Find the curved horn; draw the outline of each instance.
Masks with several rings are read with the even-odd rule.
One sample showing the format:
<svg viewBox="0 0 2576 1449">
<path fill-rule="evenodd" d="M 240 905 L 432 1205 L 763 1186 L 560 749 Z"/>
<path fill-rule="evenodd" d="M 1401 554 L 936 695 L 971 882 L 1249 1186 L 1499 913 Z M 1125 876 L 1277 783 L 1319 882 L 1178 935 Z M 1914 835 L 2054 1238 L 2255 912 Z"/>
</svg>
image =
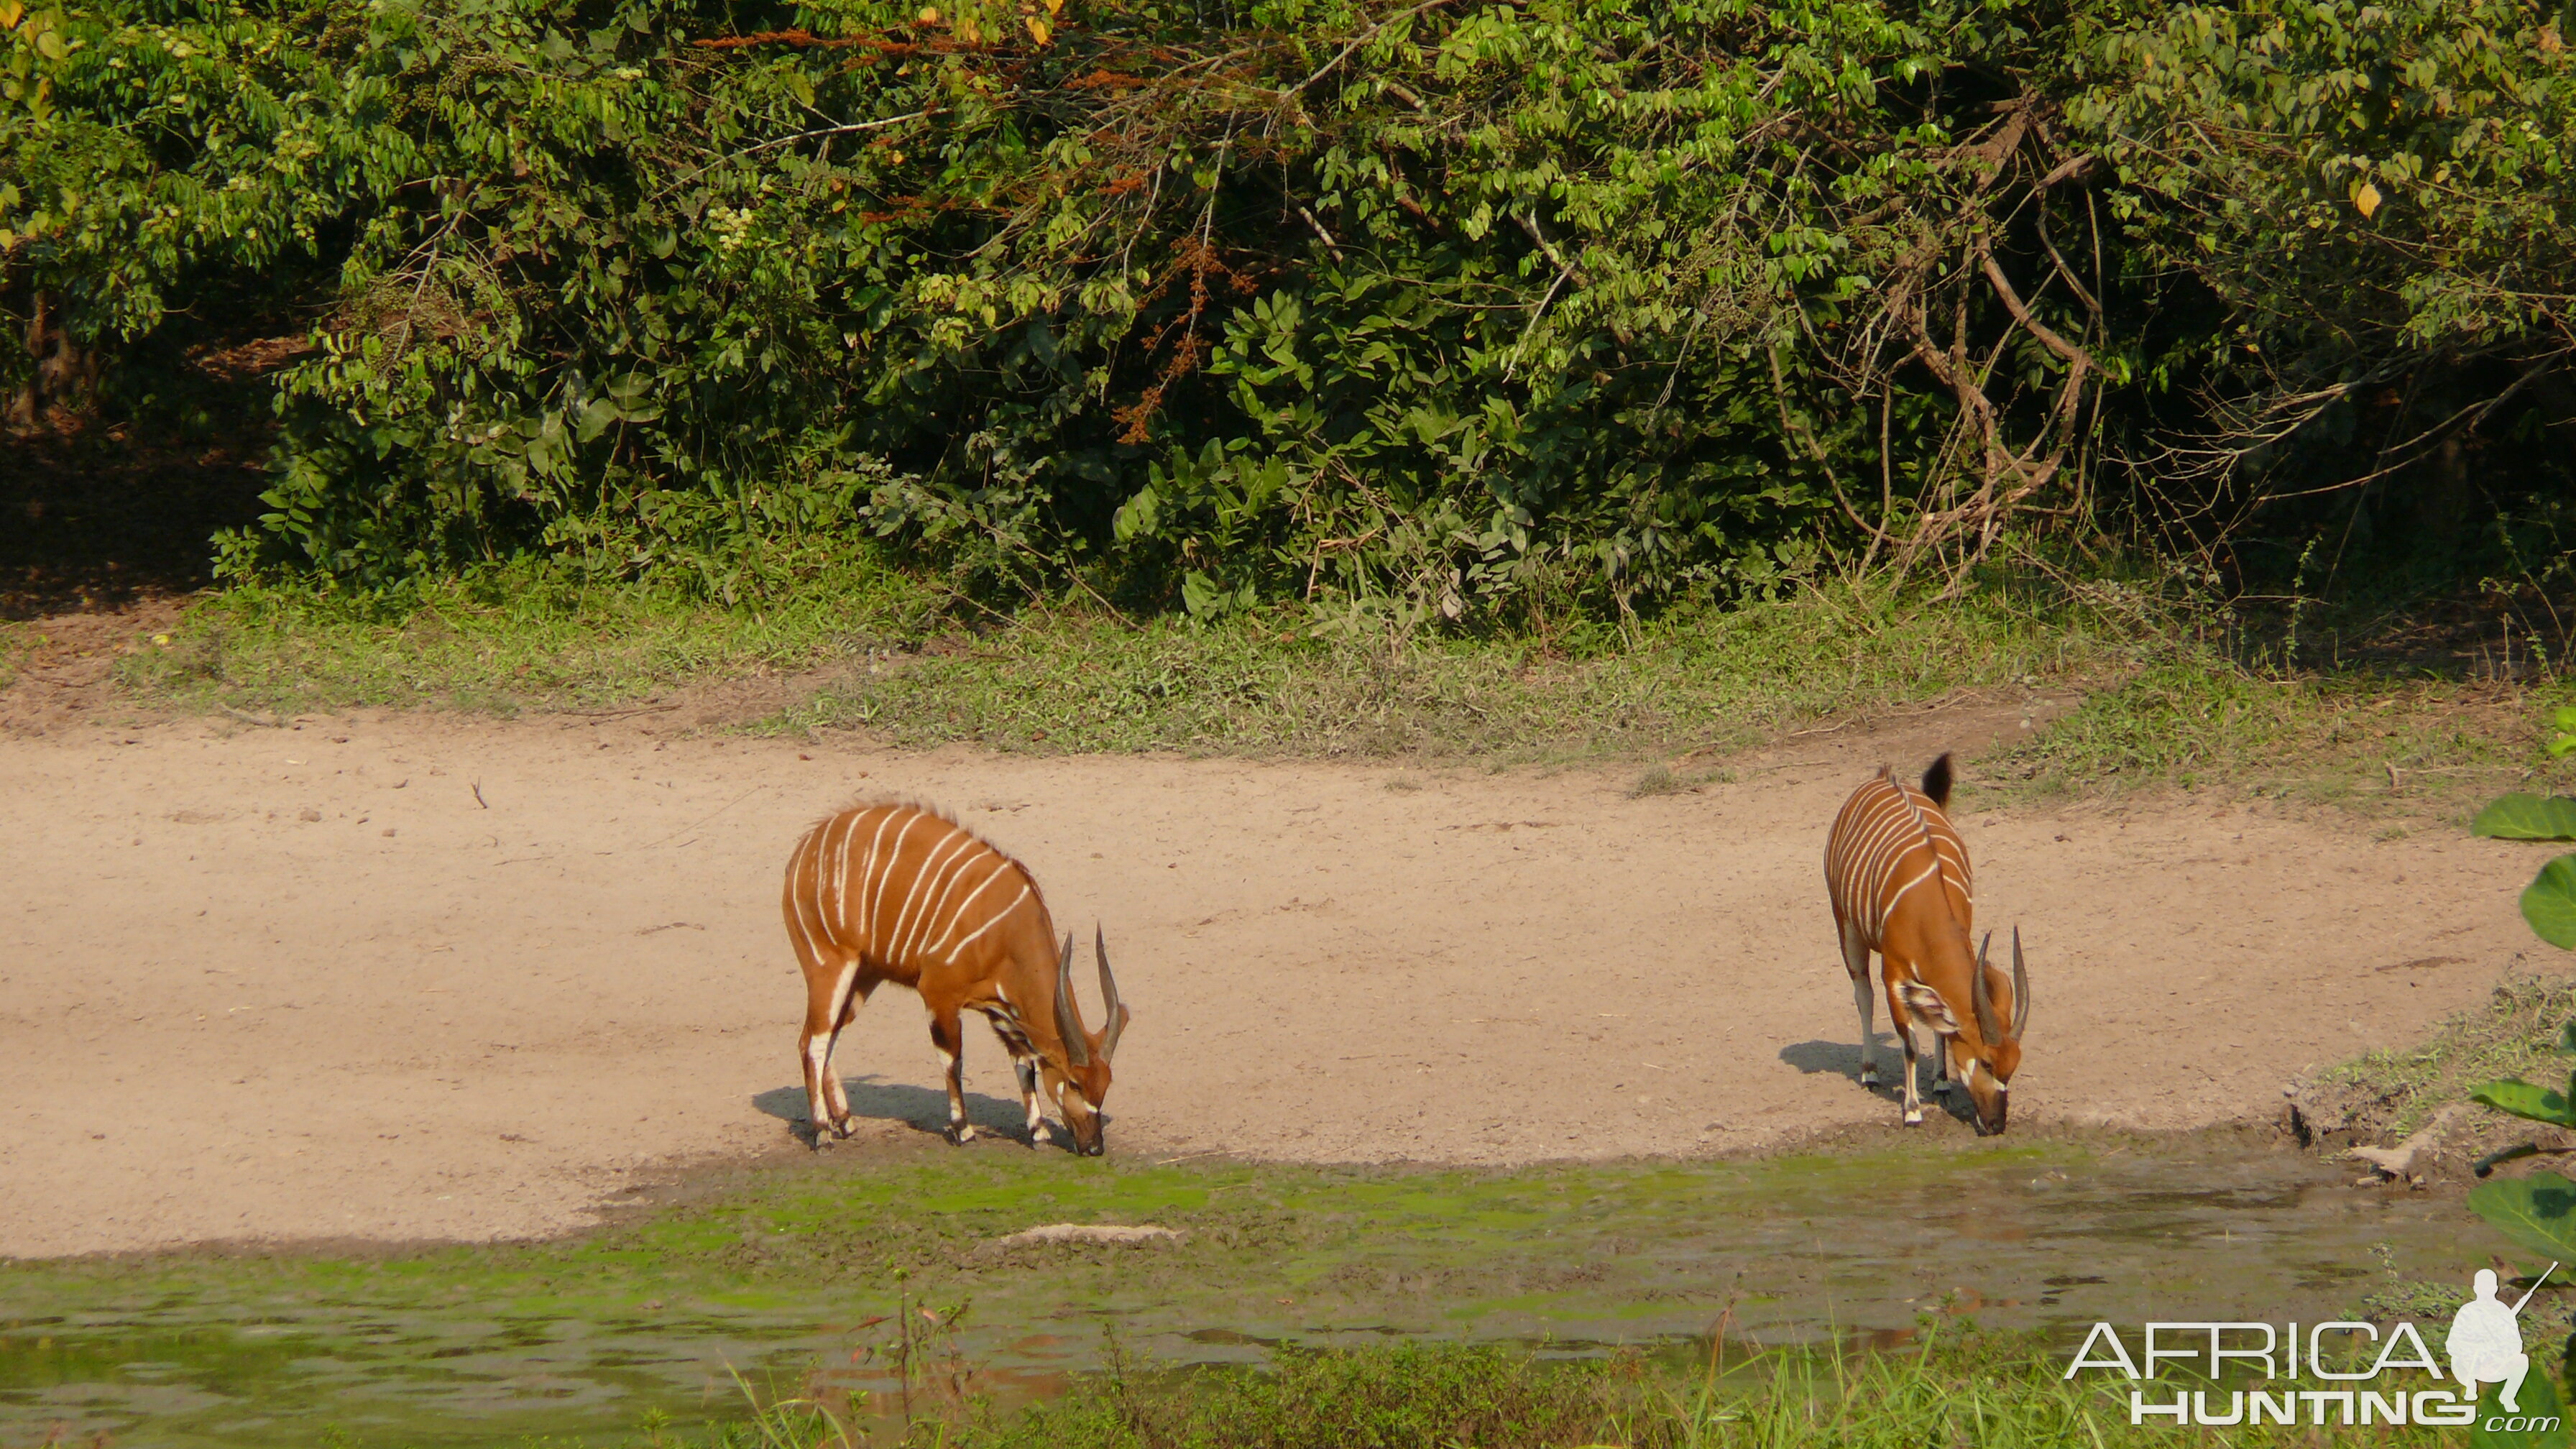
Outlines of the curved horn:
<svg viewBox="0 0 2576 1449">
<path fill-rule="evenodd" d="M 1074 950 L 1074 937 L 1068 931 L 1063 944 L 1055 986 L 1054 999 L 1055 1024 L 1069 1063 L 1078 1069 L 1089 1065 L 1088 1044 L 1081 1024 L 1070 981 Z"/>
<path fill-rule="evenodd" d="M 2019 932 L 2016 924 L 2013 940 L 2013 980 L 2015 1004 L 2012 1038 L 2016 1041 L 2022 1036 L 2030 1010 L 2030 997 Z"/>
<path fill-rule="evenodd" d="M 1972 965 L 1972 1005 L 1982 1041 L 1990 1047 L 2002 1039 L 1995 1016 L 1986 977 L 1985 943 L 1980 943 L 1977 959 Z"/>
<path fill-rule="evenodd" d="M 1105 937 L 1097 922 L 1095 928 L 1095 953 L 1104 1005 L 1105 1021 L 1102 1054 L 1104 1058 L 1113 1058 L 1116 1046 L 1128 1017 L 1105 953 Z"/>
</svg>

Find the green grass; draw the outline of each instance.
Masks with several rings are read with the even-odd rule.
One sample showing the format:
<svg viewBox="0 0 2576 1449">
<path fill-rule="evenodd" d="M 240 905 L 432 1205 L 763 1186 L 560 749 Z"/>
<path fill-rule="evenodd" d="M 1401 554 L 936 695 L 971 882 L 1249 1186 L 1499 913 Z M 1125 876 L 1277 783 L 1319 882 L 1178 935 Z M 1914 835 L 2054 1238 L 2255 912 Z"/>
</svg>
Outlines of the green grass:
<svg viewBox="0 0 2576 1449">
<path fill-rule="evenodd" d="M 2356 1127 L 2366 1135 L 2402 1136 L 2414 1131 L 2445 1106 L 2466 1102 L 2470 1089 L 2487 1081 L 2511 1078 L 2554 1084 L 2562 1080 L 2576 1061 L 2556 1051 L 2561 1026 L 2576 1016 L 2576 979 L 2548 976 L 2508 978 L 2485 1002 L 2445 1018 L 2430 1039 L 2415 1047 L 2374 1051 L 2319 1073 L 2316 1085 L 2341 1093 Z M 2532 1128 L 2481 1107 L 2470 1110 L 2511 1137 L 2528 1137 Z"/>
<path fill-rule="evenodd" d="M 1159 751 L 1309 756 L 1468 755 L 1497 759 L 1632 758 L 1741 745 L 1787 728 L 1985 690 L 2098 678 L 2132 667 L 2152 646 L 2131 628 L 2059 597 L 1997 588 L 1945 606 L 1893 610 L 1836 587 L 1738 610 L 1698 610 L 1574 637 L 1385 637 L 1324 623 L 1300 608 L 1207 623 L 1031 608 L 1009 618 L 984 612 L 913 576 L 856 556 L 819 570 L 776 601 L 732 609 L 676 588 L 584 587 L 537 565 L 517 564 L 377 595 L 253 585 L 211 597 L 192 608 L 167 645 L 141 647 L 119 666 L 127 688 L 178 707 L 301 711 L 415 704 L 504 713 L 620 704 L 693 683 L 780 674 L 807 675 L 770 729 L 857 728 L 901 747 L 959 743 L 1042 752 Z"/>
<path fill-rule="evenodd" d="M 1401 643 L 1349 635 L 1283 614 L 1203 627 L 1182 619 L 1133 625 L 1096 617 L 1037 620 L 934 655 L 838 680 L 780 720 L 785 727 L 861 727 L 899 746 L 969 741 L 992 749 L 1078 752 L 1148 750 L 1307 756 L 1473 756 L 1492 761 L 1604 757 L 1638 759 L 1679 751 L 1732 749 L 1818 720 L 1871 713 L 1973 690 L 2001 690 L 2095 674 L 2124 665 L 2131 643 L 2074 610 L 2045 611 L 1997 591 L 1956 605 L 1907 612 L 1871 611 L 1849 596 L 1817 591 L 1783 602 L 1665 617 L 1589 657 L 1553 656 L 1526 638 L 1418 639 Z"/>
<path fill-rule="evenodd" d="M 23 668 L 25 658 L 36 648 L 37 632 L 32 625 L 13 621 L 0 620 L 0 691 L 4 691 L 14 684 Z"/>
<path fill-rule="evenodd" d="M 380 593 L 257 585 L 211 595 L 189 609 L 167 645 L 142 648 L 120 660 L 119 678 L 131 691 L 182 707 L 306 711 L 368 706 L 431 706 L 497 713 L 614 705 L 687 684 L 793 672 L 915 645 L 939 622 L 940 596 L 860 555 L 822 564 L 792 593 L 774 602 L 732 608 L 681 587 L 592 585 L 532 561 L 498 565 L 463 577 L 414 583 Z"/>
<path fill-rule="evenodd" d="M 2035 739 L 1987 765 L 2032 796 L 2142 786 L 2214 787 L 2233 793 L 2455 806 L 2540 781 L 2543 787 L 2576 785 L 2576 761 L 2553 762 L 2544 752 L 2542 722 L 2551 706 L 2576 698 L 2564 685 L 2482 685 L 2371 672 L 2269 676 L 2239 667 L 2213 652 L 2182 647 L 2097 692 Z"/>
<path fill-rule="evenodd" d="M 2177 786 L 2450 812 L 2535 774 L 2546 785 L 2576 782 L 2576 761 L 2549 762 L 2534 724 L 2547 705 L 2576 698 L 2566 685 L 2478 685 L 2376 672 L 2276 675 L 2234 664 L 2179 617 L 2120 592 L 2007 577 L 1949 603 L 1894 605 L 1839 584 L 1732 609 L 1702 608 L 1575 634 L 1391 637 L 1287 607 L 1213 623 L 1035 606 L 1004 617 L 862 551 L 816 564 L 791 591 L 733 608 L 673 585 L 590 586 L 537 563 L 502 564 L 465 577 L 373 594 L 248 585 L 201 601 L 162 645 L 139 639 L 117 666 L 125 688 L 168 706 L 290 712 L 412 705 L 498 713 L 615 707 L 694 687 L 766 680 L 718 707 L 773 733 L 852 729 L 899 748 L 965 743 L 1002 751 L 1069 753 L 1156 751 L 1264 756 L 1473 758 L 1491 764 L 1600 760 L 1662 767 L 1637 779 L 1642 794 L 1703 781 L 1711 757 L 1795 731 L 1973 695 L 2018 699 L 2033 690 L 2080 692 L 2080 708 L 1973 773 L 1970 781 L 2027 800 Z M 0 634 L 0 677 L 14 655 Z"/>
<path fill-rule="evenodd" d="M 705 1438 L 655 1441 L 717 1449 L 811 1449 L 865 1443 L 971 1449 L 1554 1449 L 1560 1446 L 1628 1446 L 1632 1449 L 1785 1449 L 1789 1446 L 1888 1449 L 1971 1444 L 1982 1449 L 2217 1442 L 2247 1448 L 2334 1442 L 2332 1429 L 2264 1424 L 2186 1438 L 2165 1419 L 2130 1427 L 2125 1378 L 2063 1379 L 2063 1362 L 2035 1338 L 1967 1330 L 1935 1331 L 1918 1350 L 1859 1356 L 1806 1351 L 1738 1353 L 1734 1362 L 1686 1366 L 1637 1358 L 1561 1363 L 1496 1348 L 1403 1345 L 1348 1351 L 1279 1353 L 1263 1371 L 1235 1369 L 1150 1377 L 1120 1370 L 1081 1381 L 1064 1398 L 1001 1417 L 968 1405 L 890 1425 L 809 1398 L 767 1402 L 752 1422 L 722 1427 Z M 2366 1430 L 2366 1442 L 2408 1448 L 2457 1443 L 2452 1428 L 2410 1426 Z M 2168 1376 L 2148 1397 L 2161 1402 L 2201 1385 Z M 2304 1381 L 2273 1381 L 2267 1390 L 2330 1387 Z"/>
<path fill-rule="evenodd" d="M 2002 1314 L 2137 1319 L 2146 1304 L 2321 1320 L 2348 1307 L 2355 1284 L 2315 1264 L 2350 1262 L 2387 1243 L 2384 1277 L 2450 1281 L 2503 1241 L 2453 1206 L 2405 1202 L 2363 1219 L 2291 1184 L 2320 1176 L 2220 1135 L 2181 1139 L 2092 1132 L 1995 1140 L 1908 1135 L 1877 1150 L 1725 1162 L 1562 1165 L 1502 1171 L 1069 1158 L 998 1143 L 959 1151 L 933 1141 L 711 1172 L 670 1202 L 561 1241 L 370 1250 L 277 1246 L 0 1265 L 0 1443 L 10 1443 L 11 1410 L 52 1397 L 89 1406 L 97 1428 L 202 1444 L 330 1445 L 333 1425 L 362 1424 L 372 1446 L 559 1434 L 609 1435 L 656 1408 L 701 1437 L 746 1412 L 740 1399 L 701 1393 L 729 1364 L 771 1394 L 841 1403 L 853 1387 L 886 1394 L 894 1363 L 947 1375 L 915 1386 L 924 1411 L 989 1392 L 1010 1407 L 1096 1381 L 1103 1335 L 1172 1363 L 1251 1359 L 1265 1346 L 1328 1348 L 1428 1339 L 1619 1360 L 1620 1344 L 1689 1356 L 1688 1343 L 1895 1344 L 1945 1294 L 1973 1294 Z M 1184 1236 L 1150 1248 L 998 1247 L 1004 1235 L 1047 1222 L 1155 1222 Z M 493 1401 L 482 1386 L 534 1355 L 553 1391 Z M 2126 1265 L 2116 1279 L 2052 1280 L 2099 1251 Z M 1223 1377 L 1177 1370 L 1136 1380 L 1170 1388 Z M 1958 1255 L 1961 1203 L 1975 1203 L 1974 1254 Z M 240 1422 L 244 1403 L 259 1405 L 265 1428 Z"/>
</svg>

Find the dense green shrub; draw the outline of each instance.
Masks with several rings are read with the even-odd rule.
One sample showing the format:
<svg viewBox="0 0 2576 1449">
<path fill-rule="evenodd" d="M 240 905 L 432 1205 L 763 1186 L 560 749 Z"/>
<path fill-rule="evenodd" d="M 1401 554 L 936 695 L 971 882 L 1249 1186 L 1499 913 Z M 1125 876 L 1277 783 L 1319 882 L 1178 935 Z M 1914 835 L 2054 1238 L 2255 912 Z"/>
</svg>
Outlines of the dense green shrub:
<svg viewBox="0 0 2576 1449">
<path fill-rule="evenodd" d="M 2354 522 L 2360 501 L 2402 488 L 2449 537 L 2499 515 L 2526 574 L 2563 562 L 2562 381 L 2564 53 L 2551 17 L 2497 0 L 2197 8 L 1915 0 L 1429 0 L 969 0 L 962 5 L 686 0 L 124 0 L 30 11 L 1 0 L 0 295 L 34 345 L 0 363 L 31 421 L 66 373 L 171 364 L 167 336 L 216 312 L 314 346 L 280 373 L 273 512 L 227 559 L 376 583 L 539 548 L 612 576 L 678 568 L 724 599 L 764 586 L 815 541 L 874 533 L 943 560 L 973 587 L 1062 586 L 1207 616 L 1285 597 L 1410 620 L 1626 610 L 1684 591 L 1731 597 L 1842 557 L 1953 574 L 2028 528 L 2091 544 L 2107 530 L 2158 528 L 2190 541 L 2268 501 L 2285 535 Z M 2466 509 L 2459 479 L 2507 458 L 2530 466 Z M 2298 501 L 2359 477 L 2380 491 Z"/>
</svg>

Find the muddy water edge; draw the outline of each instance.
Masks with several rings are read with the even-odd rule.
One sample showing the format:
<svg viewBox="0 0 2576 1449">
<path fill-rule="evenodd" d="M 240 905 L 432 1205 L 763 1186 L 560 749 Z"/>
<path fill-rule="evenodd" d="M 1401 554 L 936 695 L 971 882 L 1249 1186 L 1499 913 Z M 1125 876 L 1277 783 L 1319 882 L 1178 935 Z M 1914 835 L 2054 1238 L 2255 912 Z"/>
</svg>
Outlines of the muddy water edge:
<svg viewBox="0 0 2576 1449">
<path fill-rule="evenodd" d="M 372 1252 L 219 1250 L 0 1265 L 0 1446 L 108 1434 L 118 1446 L 499 1445 L 546 1433 L 621 1441 L 647 1421 L 684 1425 L 744 1416 L 736 1372 L 758 1389 L 898 1397 L 904 1353 L 972 1365 L 975 1389 L 1004 1403 L 1046 1393 L 1113 1353 L 1163 1366 L 1256 1361 L 1274 1344 L 1336 1345 L 1404 1336 L 1523 1344 L 1550 1354 L 1705 1350 L 1714 1329 L 1745 1346 L 1836 1341 L 1898 1352 L 1927 1324 L 1958 1318 L 2075 1341 L 2094 1320 L 2221 1319 L 2311 1322 L 2401 1300 L 2416 1280 L 2447 1286 L 2509 1249 L 2448 1191 L 2356 1185 L 2356 1172 L 2262 1133 L 2029 1136 L 1977 1142 L 1938 1132 L 1752 1161 L 1570 1165 L 1503 1172 L 1079 1160 L 993 1141 L 962 1150 L 908 1142 L 696 1177 L 600 1229 L 550 1243 Z M 1158 1245 L 997 1247 L 1007 1233 L 1053 1222 L 1163 1224 L 1184 1236 Z"/>
</svg>

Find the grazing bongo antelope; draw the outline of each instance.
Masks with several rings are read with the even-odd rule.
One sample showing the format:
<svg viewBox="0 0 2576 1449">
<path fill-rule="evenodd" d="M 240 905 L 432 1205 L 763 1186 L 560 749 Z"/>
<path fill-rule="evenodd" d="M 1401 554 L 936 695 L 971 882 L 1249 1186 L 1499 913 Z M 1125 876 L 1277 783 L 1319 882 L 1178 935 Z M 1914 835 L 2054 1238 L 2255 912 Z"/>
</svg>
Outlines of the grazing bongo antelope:
<svg viewBox="0 0 2576 1449">
<path fill-rule="evenodd" d="M 962 1092 L 962 1010 L 982 1012 L 1011 1056 L 1027 1113 L 1030 1146 L 1037 1145 L 1045 1129 L 1038 1082 L 1056 1101 L 1077 1152 L 1097 1156 L 1104 1150 L 1100 1108 L 1111 1081 L 1110 1061 L 1128 1019 L 1097 930 L 1094 944 L 1106 1020 L 1100 1033 L 1085 1032 L 1070 980 L 1075 943 L 1068 932 L 1058 953 L 1051 915 L 1028 869 L 944 814 L 911 805 L 879 804 L 847 809 L 817 824 L 798 842 L 786 869 L 783 897 L 784 919 L 809 990 L 800 1050 L 816 1145 L 851 1132 L 850 1103 L 830 1060 L 837 1037 L 878 985 L 890 981 L 917 991 L 928 1013 L 930 1036 L 945 1068 L 951 1143 L 972 1140 Z"/>
<path fill-rule="evenodd" d="M 1904 1123 L 1922 1122 L 1916 1076 L 1918 1022 L 1937 1034 L 1936 1090 L 1948 1089 L 1954 1075 L 1968 1087 L 1979 1135 L 2002 1133 L 2006 1125 L 2009 1082 L 2019 1063 L 2030 998 L 2017 926 L 2010 979 L 1988 961 L 1983 942 L 1972 948 L 1973 888 L 1967 851 L 1945 814 L 1953 780 L 1950 754 L 1935 759 L 1916 790 L 1894 780 L 1886 767 L 1852 794 L 1834 820 L 1825 856 L 1826 881 L 1860 1020 L 1863 1086 L 1876 1085 L 1872 993 L 1867 971 L 1871 951 L 1879 952 L 1891 1023 L 1905 1050 Z"/>
</svg>

